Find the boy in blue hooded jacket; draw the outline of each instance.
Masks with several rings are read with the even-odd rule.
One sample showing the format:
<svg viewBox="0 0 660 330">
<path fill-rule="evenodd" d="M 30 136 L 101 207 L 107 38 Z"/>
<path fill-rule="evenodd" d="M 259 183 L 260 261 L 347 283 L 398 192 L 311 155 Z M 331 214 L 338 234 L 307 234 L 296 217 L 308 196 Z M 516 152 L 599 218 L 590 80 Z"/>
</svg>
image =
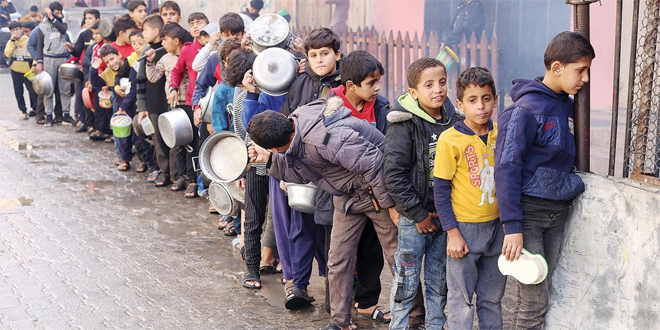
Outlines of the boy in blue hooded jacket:
<svg viewBox="0 0 660 330">
<path fill-rule="evenodd" d="M 549 301 L 548 290 L 554 269 L 557 263 L 565 225 L 572 200 L 585 190 L 583 182 L 573 169 L 576 153 L 573 119 L 573 102 L 569 95 L 575 95 L 589 79 L 589 69 L 595 53 L 588 40 L 576 33 L 566 31 L 555 36 L 548 45 L 544 55 L 545 75 L 532 80 L 516 79 L 511 90 L 511 96 L 514 103 L 499 116 L 499 131 L 496 143 L 495 178 L 500 219 L 504 227 L 505 236 L 502 251 L 508 261 L 517 260 L 522 252 L 523 247 L 531 253 L 544 255 L 548 265 L 548 275 L 546 280 L 536 285 L 519 284 L 519 290 L 516 328 L 542 328 Z"/>
</svg>

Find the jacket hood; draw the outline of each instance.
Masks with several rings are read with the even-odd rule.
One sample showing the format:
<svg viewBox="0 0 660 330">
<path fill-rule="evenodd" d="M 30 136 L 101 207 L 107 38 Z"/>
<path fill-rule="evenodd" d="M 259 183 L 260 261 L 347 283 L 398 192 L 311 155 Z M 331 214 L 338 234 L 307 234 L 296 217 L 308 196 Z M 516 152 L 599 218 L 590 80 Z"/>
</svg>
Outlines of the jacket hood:
<svg viewBox="0 0 660 330">
<path fill-rule="evenodd" d="M 455 129 L 460 132 L 467 135 L 476 135 L 476 133 L 470 128 L 465 124 L 465 121 L 458 121 L 454 126 Z M 494 125 L 492 119 L 490 119 L 488 125 L 489 123 L 489 131 L 491 131 L 494 129 Z"/>
<path fill-rule="evenodd" d="M 387 116 L 387 120 L 392 123 L 405 121 L 411 119 L 413 115 L 414 115 L 428 122 L 435 124 L 436 120 L 420 107 L 417 101 L 407 93 L 405 93 L 398 98 L 389 114 Z M 450 121 L 455 115 L 455 110 L 448 98 L 446 98 L 442 108 L 442 112 L 443 118 L 448 118 Z"/>
<path fill-rule="evenodd" d="M 568 97 L 568 94 L 565 93 L 557 94 L 544 84 L 542 82 L 543 77 L 538 77 L 535 79 L 513 79 L 513 85 L 510 92 L 513 101 L 515 102 L 525 95 L 532 93 L 536 93 L 543 94 L 551 98 L 556 100 L 561 101 Z"/>
</svg>

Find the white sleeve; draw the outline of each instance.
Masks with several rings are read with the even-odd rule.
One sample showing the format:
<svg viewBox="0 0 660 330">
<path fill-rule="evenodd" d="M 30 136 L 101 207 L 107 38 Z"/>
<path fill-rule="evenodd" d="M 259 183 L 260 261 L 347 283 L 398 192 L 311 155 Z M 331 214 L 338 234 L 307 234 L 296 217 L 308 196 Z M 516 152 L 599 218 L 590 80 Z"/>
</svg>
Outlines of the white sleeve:
<svg viewBox="0 0 660 330">
<path fill-rule="evenodd" d="M 199 73 L 200 72 L 202 71 L 208 61 L 209 57 L 211 54 L 213 50 L 213 45 L 209 43 L 207 43 L 198 53 L 193 61 L 192 66 L 193 70 Z"/>
</svg>

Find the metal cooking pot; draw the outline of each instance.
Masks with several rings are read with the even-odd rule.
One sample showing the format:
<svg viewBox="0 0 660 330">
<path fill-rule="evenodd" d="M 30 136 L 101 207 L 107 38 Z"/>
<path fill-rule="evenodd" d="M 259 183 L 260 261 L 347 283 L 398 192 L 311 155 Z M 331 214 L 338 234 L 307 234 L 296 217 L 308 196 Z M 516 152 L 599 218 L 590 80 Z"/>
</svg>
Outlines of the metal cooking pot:
<svg viewBox="0 0 660 330">
<path fill-rule="evenodd" d="M 318 187 L 311 183 L 306 184 L 284 183 L 287 189 L 288 201 L 290 207 L 301 212 L 311 214 L 315 213 L 316 205 L 316 196 L 318 191 Z"/>
<path fill-rule="evenodd" d="M 99 33 L 102 37 L 107 39 L 108 38 L 114 34 L 114 24 L 112 20 L 110 19 L 105 18 L 100 20 L 98 28 Z"/>
<path fill-rule="evenodd" d="M 268 48 L 261 52 L 256 58 L 253 64 L 253 76 L 256 83 L 261 90 L 265 93 L 272 96 L 278 96 L 286 94 L 290 86 L 296 77 L 299 65 L 291 53 L 281 48 Z"/>
<path fill-rule="evenodd" d="M 226 189 L 230 194 L 234 200 L 242 204 L 246 203 L 245 202 L 245 191 L 239 188 L 236 181 L 232 181 L 234 182 L 229 182 L 224 184 Z"/>
<path fill-rule="evenodd" d="M 258 54 L 264 50 L 271 47 L 278 47 L 286 50 L 290 45 L 293 39 L 290 30 L 288 22 L 280 15 L 272 13 L 260 15 L 250 26 L 250 34 L 252 42 L 252 48 L 254 52 Z"/>
<path fill-rule="evenodd" d="M 250 17 L 245 14 L 241 13 L 239 13 L 239 14 L 243 20 L 244 24 L 244 30 L 246 34 L 250 34 L 251 30 L 251 24 L 252 24 L 254 20 Z"/>
<path fill-rule="evenodd" d="M 232 132 L 226 131 L 221 131 L 213 134 L 206 139 L 200 148 L 199 153 L 199 165 L 204 175 L 212 181 L 221 182 L 232 182 L 242 177 L 249 169 L 251 165 L 247 151 L 247 147 L 242 139 Z"/>
<path fill-rule="evenodd" d="M 200 107 L 202 113 L 202 117 L 205 123 L 212 123 L 212 105 L 211 99 L 212 101 L 214 96 L 215 90 L 215 88 L 211 86 L 210 85 L 205 96 L 201 99 L 200 100 L 198 104 Z"/>
<path fill-rule="evenodd" d="M 132 119 L 132 125 L 133 131 L 136 135 L 137 136 L 144 139 L 148 138 L 148 137 L 144 132 L 140 123 L 138 119 L 139 115 L 135 114 Z"/>
<path fill-rule="evenodd" d="M 34 91 L 38 94 L 43 95 L 44 97 L 48 97 L 53 94 L 54 88 L 53 81 L 50 75 L 47 72 L 43 71 L 37 75 L 32 82 Z"/>
<path fill-rule="evenodd" d="M 187 113 L 186 111 L 180 108 L 175 109 L 161 114 L 158 119 L 158 125 L 163 140 L 169 148 L 174 148 L 190 144 L 193 140 L 193 128 Z"/>
<path fill-rule="evenodd" d="M 237 215 L 240 209 L 238 203 L 236 203 L 228 191 L 226 186 L 221 183 L 217 182 L 212 182 L 208 188 L 209 200 L 214 208 L 218 211 L 219 214 L 226 216 L 233 216 Z"/>
<path fill-rule="evenodd" d="M 65 63 L 61 65 L 58 70 L 60 76 L 62 79 L 77 82 L 82 82 L 84 79 L 84 74 L 77 65 L 70 63 Z"/>
</svg>

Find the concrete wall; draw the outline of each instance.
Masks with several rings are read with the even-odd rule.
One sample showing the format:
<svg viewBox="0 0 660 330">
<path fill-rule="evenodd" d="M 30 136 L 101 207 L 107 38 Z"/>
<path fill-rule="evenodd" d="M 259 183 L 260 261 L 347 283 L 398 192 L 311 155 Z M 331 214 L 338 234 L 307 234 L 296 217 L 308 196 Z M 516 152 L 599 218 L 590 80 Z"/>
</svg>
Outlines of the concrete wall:
<svg viewBox="0 0 660 330">
<path fill-rule="evenodd" d="M 660 320 L 660 191 L 657 187 L 647 187 L 635 181 L 609 178 L 588 174 L 583 176 L 587 191 L 576 201 L 566 232 L 565 241 L 558 265 L 552 280 L 551 303 L 546 320 L 548 329 L 658 329 Z"/>
</svg>

